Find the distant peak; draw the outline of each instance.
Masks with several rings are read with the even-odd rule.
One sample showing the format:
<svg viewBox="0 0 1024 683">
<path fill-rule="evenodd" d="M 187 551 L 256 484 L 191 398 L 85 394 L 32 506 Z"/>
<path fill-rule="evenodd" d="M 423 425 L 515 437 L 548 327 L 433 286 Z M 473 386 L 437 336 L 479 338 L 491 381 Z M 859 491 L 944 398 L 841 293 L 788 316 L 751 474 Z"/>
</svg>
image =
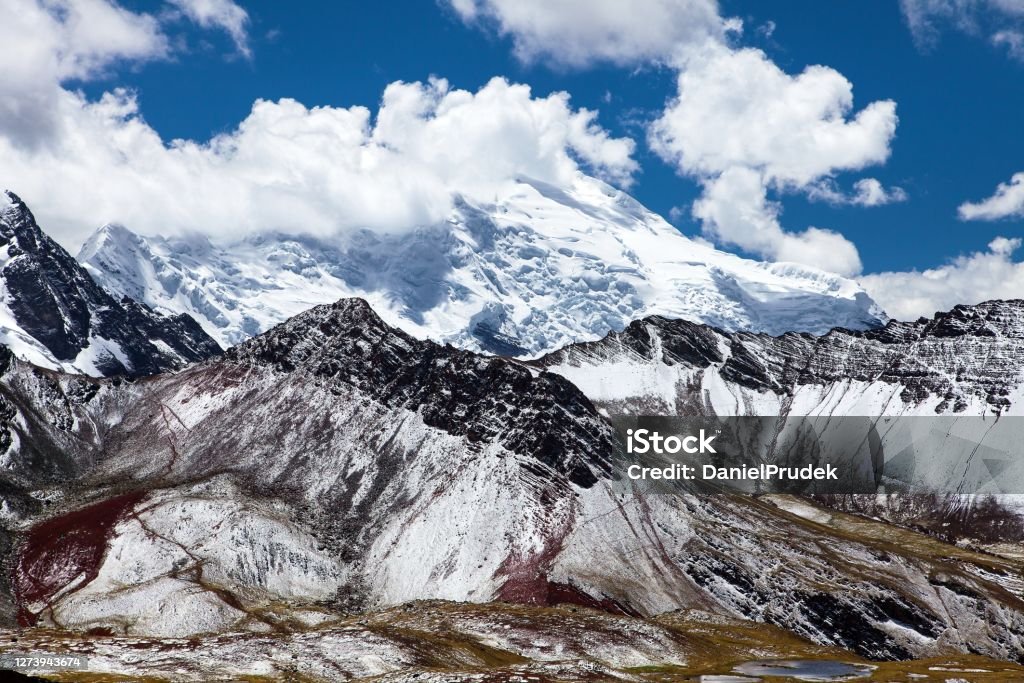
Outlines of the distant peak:
<svg viewBox="0 0 1024 683">
<path fill-rule="evenodd" d="M 122 225 L 115 223 L 107 223 L 96 229 L 83 244 L 77 256 L 77 260 L 84 263 L 106 247 L 108 243 L 121 248 L 130 246 L 137 249 L 144 245 L 144 240 L 138 235 Z"/>
<path fill-rule="evenodd" d="M 362 351 L 352 345 L 360 346 L 360 340 L 378 342 L 384 339 L 403 344 L 414 343 L 414 338 L 384 322 L 365 300 L 353 297 L 340 299 L 334 303 L 316 306 L 296 315 L 266 332 L 229 349 L 226 354 L 227 359 L 238 361 L 247 359 L 269 362 L 288 369 L 294 368 L 309 358 L 331 349 L 337 351 L 342 348 L 341 357 Z"/>
<path fill-rule="evenodd" d="M 5 189 L 0 194 L 0 211 L 6 211 L 12 208 L 17 211 L 26 211 L 27 209 L 26 205 L 17 194 L 10 190 Z"/>
</svg>

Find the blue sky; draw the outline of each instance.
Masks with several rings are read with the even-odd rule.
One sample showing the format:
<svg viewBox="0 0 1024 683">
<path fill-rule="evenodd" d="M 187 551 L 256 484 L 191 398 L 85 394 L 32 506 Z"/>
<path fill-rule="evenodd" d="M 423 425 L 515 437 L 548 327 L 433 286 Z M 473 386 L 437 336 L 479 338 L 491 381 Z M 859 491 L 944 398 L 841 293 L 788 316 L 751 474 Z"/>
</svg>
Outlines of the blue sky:
<svg viewBox="0 0 1024 683">
<path fill-rule="evenodd" d="M 866 272 L 932 267 L 959 253 L 981 250 L 997 235 L 1024 235 L 1024 221 L 966 222 L 957 219 L 957 206 L 965 200 L 980 200 L 1024 165 L 1024 65 L 985 41 L 950 29 L 932 50 L 918 50 L 897 3 L 740 2 L 722 3 L 723 14 L 743 18 L 750 39 L 741 41 L 764 49 L 783 69 L 795 74 L 811 63 L 832 66 L 853 82 L 856 108 L 876 99 L 895 99 L 899 123 L 890 160 L 869 174 L 908 191 L 908 201 L 877 207 L 836 207 L 795 196 L 784 197 L 783 224 L 798 229 L 812 224 L 838 230 L 858 245 Z M 700 194 L 696 182 L 679 176 L 644 145 L 642 123 L 654 118 L 672 92 L 674 74 L 667 68 L 648 66 L 634 68 L 603 64 L 583 70 L 519 61 L 513 54 L 511 38 L 466 26 L 451 9 L 432 2 L 365 3 L 359 2 L 320 3 L 315 11 L 299 11 L 287 3 L 254 0 L 241 3 L 251 17 L 252 60 L 237 57 L 227 36 L 193 29 L 186 33 L 190 48 L 169 62 L 152 63 L 83 85 L 94 96 L 113 85 L 129 85 L 137 90 L 146 120 L 166 138 L 183 137 L 203 140 L 231 129 L 248 113 L 254 99 L 291 97 L 309 105 L 376 105 L 386 84 L 396 80 L 417 81 L 438 74 L 457 87 L 475 90 L 497 74 L 531 86 L 537 94 L 563 90 L 571 94 L 573 104 L 600 110 L 600 123 L 614 133 L 638 138 L 641 171 L 631 192 L 648 207 L 667 216 L 673 207 L 686 205 Z M 699 234 L 700 226 L 686 213 L 674 222 L 687 234 Z M 774 24 L 770 39 L 756 30 Z M 840 181 L 859 174 L 839 174 Z"/>
<path fill-rule="evenodd" d="M 1024 268 L 1015 252 L 1024 230 L 1024 178 L 1010 185 L 1024 163 L 1024 4 L 1013 0 L 765 3 L 730 0 L 636 0 L 630 4 L 601 0 L 579 13 L 580 0 L 423 0 L 297 4 L 257 0 L 19 0 L 25 25 L 9 25 L 0 65 L 13 79 L 0 88 L 10 107 L 0 107 L 0 146 L 10 145 L 0 170 L 4 184 L 29 195 L 64 243 L 74 246 L 101 220 L 119 220 L 140 231 L 234 229 L 230 226 L 192 225 L 204 214 L 163 207 L 164 223 L 151 219 L 156 204 L 148 192 L 199 196 L 210 186 L 229 151 L 205 146 L 217 134 L 244 148 L 242 129 L 271 128 L 289 115 L 319 132 L 314 106 L 333 116 L 367 106 L 371 142 L 377 109 L 388 84 L 446 78 L 449 88 L 479 93 L 495 75 L 530 87 L 535 101 L 557 92 L 569 93 L 569 110 L 552 115 L 563 126 L 579 107 L 598 111 L 584 145 L 629 138 L 635 146 L 627 163 L 614 143 L 579 164 L 588 173 L 606 161 L 617 183 L 630 176 L 629 192 L 693 237 L 702 235 L 726 250 L 769 260 L 799 260 L 861 278 L 870 291 L 907 290 L 906 315 L 973 299 L 1024 294 Z M 748 110 L 777 108 L 778 124 L 749 132 L 762 123 L 729 108 L 749 94 Z M 731 137 L 716 140 L 718 120 L 734 135 L 765 149 L 729 159 Z M 259 164 L 292 163 L 318 153 L 315 149 L 261 157 L 244 173 L 258 176 Z M 330 170 L 331 160 L 324 152 L 324 168 L 295 170 L 310 187 L 306 204 L 319 204 L 315 183 Z M 745 69 L 734 92 L 711 94 L 726 68 Z M 299 112 L 270 107 L 254 118 L 253 102 L 284 98 L 302 103 Z M 857 182 L 870 180 L 881 194 L 873 200 L 857 200 Z M 818 151 L 797 134 L 803 125 L 825 139 Z M 556 155 L 579 160 L 579 146 L 568 140 Z M 668 122 L 661 146 L 650 139 L 662 116 Z M 694 79 L 679 108 L 673 104 L 685 77 Z M 42 57 L 19 58 L 19 38 Z M 853 106 L 840 106 L 845 82 L 852 86 Z M 328 222 L 347 207 L 339 203 L 325 209 Z M 257 159 L 269 143 L 262 138 L 249 149 Z M 878 115 L 873 125 L 856 119 L 868 109 Z M 823 104 L 809 113 L 801 110 L 807 98 Z M 451 184 L 451 169 L 440 169 L 438 182 Z M 412 99 L 437 103 L 427 88 Z M 614 48 L 593 36 L 623 38 Z M 775 85 L 750 95 L 765 78 Z M 372 189 L 354 191 L 378 203 Z M 706 39 L 718 52 L 696 49 Z M 176 150 L 178 137 L 196 143 Z M 410 204 L 431 205 L 426 194 Z M 40 21 L 52 29 L 41 40 Z M 260 192 L 258 179 L 245 190 Z M 257 225 L 260 216 L 238 219 Z"/>
</svg>

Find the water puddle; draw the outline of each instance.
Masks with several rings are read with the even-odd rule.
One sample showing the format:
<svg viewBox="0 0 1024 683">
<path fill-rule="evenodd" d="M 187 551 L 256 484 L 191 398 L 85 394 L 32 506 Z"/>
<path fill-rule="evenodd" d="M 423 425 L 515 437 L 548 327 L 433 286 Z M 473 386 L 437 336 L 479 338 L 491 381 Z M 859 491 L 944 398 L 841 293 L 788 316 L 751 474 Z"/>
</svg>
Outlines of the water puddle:
<svg viewBox="0 0 1024 683">
<path fill-rule="evenodd" d="M 736 666 L 732 671 L 746 676 L 759 677 L 787 677 L 800 681 L 824 683 L 833 683 L 856 680 L 869 676 L 874 667 L 837 661 L 823 660 L 769 660 L 747 662 Z"/>
</svg>

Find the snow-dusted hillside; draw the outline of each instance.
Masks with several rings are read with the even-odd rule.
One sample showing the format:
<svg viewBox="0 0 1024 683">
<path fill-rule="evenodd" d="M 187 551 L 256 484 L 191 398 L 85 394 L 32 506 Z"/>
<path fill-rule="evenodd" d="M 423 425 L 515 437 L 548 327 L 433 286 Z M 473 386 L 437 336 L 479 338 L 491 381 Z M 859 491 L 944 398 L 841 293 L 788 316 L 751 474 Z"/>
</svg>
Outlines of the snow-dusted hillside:
<svg viewBox="0 0 1024 683">
<path fill-rule="evenodd" d="M 569 346 L 538 360 L 536 364 L 571 380 L 592 400 L 614 412 L 650 414 L 909 416 L 913 415 L 1024 416 L 1024 300 L 987 302 L 973 306 L 961 306 L 915 322 L 890 322 L 883 328 L 861 332 L 834 330 L 825 335 L 728 333 L 704 326 L 657 316 L 634 322 L 630 326 L 599 341 Z"/>
<path fill-rule="evenodd" d="M 385 607 L 427 598 L 540 605 L 571 603 L 645 617 L 685 607 L 781 626 L 815 642 L 845 647 L 867 657 L 894 659 L 967 651 L 1014 659 L 1024 648 L 1023 566 L 1017 558 L 979 553 L 910 531 L 822 509 L 811 503 L 728 496 L 625 495 L 608 480 L 612 428 L 579 389 L 562 377 L 513 360 L 483 356 L 419 340 L 387 326 L 364 302 L 349 299 L 310 310 L 213 360 L 143 382 L 127 383 L 42 374 L 8 356 L 0 367 L 0 412 L 5 544 L 15 538 L 16 552 L 0 555 L 14 586 L 0 595 L 13 599 L 22 623 L 128 635 L 183 636 L 209 632 L 262 632 L 312 627 L 325 612 Z M 720 352 L 718 332 L 700 327 L 704 334 L 691 339 L 696 358 Z M 675 358 L 688 357 L 683 343 L 669 343 Z"/>
<path fill-rule="evenodd" d="M 0 192 L 0 344 L 7 346 L 18 356 L 42 367 L 93 375 L 125 374 L 138 376 L 179 368 L 188 363 L 208 358 L 221 350 L 188 315 L 158 313 L 133 300 L 105 292 L 70 255 L 40 229 L 28 207 L 13 193 Z"/>
<path fill-rule="evenodd" d="M 238 343 L 310 307 L 351 295 L 367 299 L 387 322 L 419 338 L 427 338 L 474 350 L 529 358 L 573 342 L 597 339 L 639 317 L 656 314 L 710 324 L 729 330 L 825 332 L 835 326 L 862 329 L 881 325 L 886 317 L 855 282 L 801 265 L 749 261 L 689 239 L 624 193 L 582 175 L 569 193 L 527 178 L 512 184 L 491 203 L 460 201 L 447 222 L 388 237 L 364 231 L 329 242 L 273 234 L 221 245 L 202 238 L 143 238 L 120 226 L 104 226 L 87 241 L 78 257 L 95 279 L 109 289 L 168 313 L 188 313 L 225 347 Z"/>
</svg>

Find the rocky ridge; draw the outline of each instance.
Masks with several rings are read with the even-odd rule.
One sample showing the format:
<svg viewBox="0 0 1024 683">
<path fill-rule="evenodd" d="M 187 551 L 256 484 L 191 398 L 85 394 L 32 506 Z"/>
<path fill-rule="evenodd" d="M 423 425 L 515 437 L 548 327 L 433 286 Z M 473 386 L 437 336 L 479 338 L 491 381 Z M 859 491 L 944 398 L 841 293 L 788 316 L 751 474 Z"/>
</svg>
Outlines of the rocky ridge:
<svg viewBox="0 0 1024 683">
<path fill-rule="evenodd" d="M 29 208 L 14 193 L 6 192 L 0 205 L 0 341 L 20 356 L 44 367 L 94 375 L 120 375 L 142 376 L 180 368 L 189 363 L 208 358 L 220 352 L 220 348 L 190 316 L 184 314 L 164 315 L 128 297 L 115 298 L 95 282 L 82 266 L 39 228 Z"/>
</svg>

